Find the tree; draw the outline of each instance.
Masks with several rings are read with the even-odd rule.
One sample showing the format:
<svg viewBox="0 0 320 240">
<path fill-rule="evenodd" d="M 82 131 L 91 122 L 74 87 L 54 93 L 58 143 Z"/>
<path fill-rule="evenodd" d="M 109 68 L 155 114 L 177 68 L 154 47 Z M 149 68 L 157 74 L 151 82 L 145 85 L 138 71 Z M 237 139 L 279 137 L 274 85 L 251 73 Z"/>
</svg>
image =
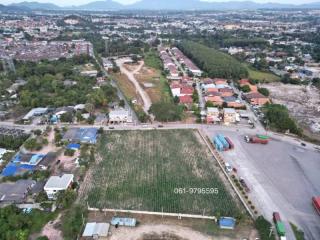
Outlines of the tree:
<svg viewBox="0 0 320 240">
<path fill-rule="evenodd" d="M 75 150 L 71 149 L 66 149 L 64 153 L 65 156 L 74 156 Z"/>
<path fill-rule="evenodd" d="M 177 104 L 181 101 L 180 100 L 178 96 L 174 96 L 173 100 L 175 104 Z"/>
<path fill-rule="evenodd" d="M 119 107 L 125 107 L 125 102 L 122 98 L 119 102 Z"/>
<path fill-rule="evenodd" d="M 207 101 L 205 105 L 206 108 L 212 107 L 216 107 L 215 106 L 211 101 Z"/>
<path fill-rule="evenodd" d="M 199 102 L 199 98 L 197 90 L 195 89 L 193 92 L 192 98 L 194 103 L 195 103 Z"/>
<path fill-rule="evenodd" d="M 266 220 L 263 216 L 259 216 L 255 221 L 255 228 L 258 230 L 260 238 L 263 240 L 275 240 L 275 238 L 274 231 L 270 236 L 270 230 L 272 226 L 272 224 Z"/>
<path fill-rule="evenodd" d="M 73 114 L 71 112 L 67 112 L 65 113 L 60 116 L 60 120 L 61 122 L 65 122 L 72 123 L 73 121 Z"/>
<path fill-rule="evenodd" d="M 75 205 L 65 213 L 62 217 L 62 228 L 63 236 L 65 240 L 70 240 L 75 239 L 75 238 L 79 233 L 87 216 L 87 212 L 86 207 L 79 205 Z"/>
<path fill-rule="evenodd" d="M 187 56 L 193 60 L 195 64 L 206 72 L 207 72 L 209 77 L 213 77 L 229 78 L 238 79 L 242 76 L 247 77 L 248 73 L 247 69 L 237 60 L 231 56 L 213 48 L 208 47 L 202 44 L 186 40 L 178 44 L 178 46 Z"/>
<path fill-rule="evenodd" d="M 269 90 L 266 88 L 258 88 L 258 92 L 265 96 L 269 96 L 270 94 Z"/>
<path fill-rule="evenodd" d="M 43 132 L 39 129 L 34 130 L 33 132 L 36 136 L 40 136 L 42 133 Z"/>
<path fill-rule="evenodd" d="M 30 139 L 29 139 L 24 143 L 24 147 L 28 150 L 37 150 L 37 151 L 41 149 L 42 148 L 42 144 L 41 144 L 36 140 L 38 139 L 32 138 Z"/>
<path fill-rule="evenodd" d="M 249 85 L 245 85 L 241 87 L 241 91 L 245 93 L 252 91 L 251 90 L 250 86 Z"/>
<path fill-rule="evenodd" d="M 71 204 L 75 201 L 76 197 L 76 192 L 73 190 L 68 189 L 68 190 L 63 191 L 59 191 L 56 196 L 56 203 L 57 207 L 64 209 L 65 209 L 71 206 Z"/>
<path fill-rule="evenodd" d="M 301 129 L 299 129 L 296 123 L 289 115 L 288 109 L 284 105 L 276 104 L 268 104 L 264 106 L 263 110 L 265 114 L 268 124 L 271 128 L 276 130 L 280 132 L 286 132 L 288 129 L 291 133 L 300 135 L 301 133 Z"/>
<path fill-rule="evenodd" d="M 48 240 L 50 239 L 46 236 L 41 236 L 36 239 L 37 240 Z"/>
</svg>

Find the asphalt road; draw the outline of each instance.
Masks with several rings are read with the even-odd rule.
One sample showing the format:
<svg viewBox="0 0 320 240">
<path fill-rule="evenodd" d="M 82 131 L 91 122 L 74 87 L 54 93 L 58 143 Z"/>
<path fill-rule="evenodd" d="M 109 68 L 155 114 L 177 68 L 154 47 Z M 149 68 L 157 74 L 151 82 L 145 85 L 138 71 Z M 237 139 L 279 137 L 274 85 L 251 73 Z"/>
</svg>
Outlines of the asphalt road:
<svg viewBox="0 0 320 240">
<path fill-rule="evenodd" d="M 244 134 L 240 132 L 236 132 L 228 130 L 224 131 L 218 131 L 210 129 L 206 131 L 211 137 L 219 132 L 231 138 L 235 145 L 235 149 L 227 152 L 222 152 L 223 156 L 233 167 L 237 168 L 239 175 L 243 177 L 251 189 L 250 197 L 262 214 L 271 221 L 273 212 L 278 211 L 285 222 L 287 230 L 287 239 L 295 239 L 288 223 L 291 222 L 303 229 L 307 240 L 320 240 L 320 217 L 316 212 L 311 203 L 312 196 L 320 195 L 320 176 L 319 172 L 320 166 L 320 153 L 313 148 L 303 147 L 296 140 L 292 139 L 288 141 L 287 137 L 274 139 L 267 145 L 253 144 L 249 144 L 243 141 Z"/>
</svg>

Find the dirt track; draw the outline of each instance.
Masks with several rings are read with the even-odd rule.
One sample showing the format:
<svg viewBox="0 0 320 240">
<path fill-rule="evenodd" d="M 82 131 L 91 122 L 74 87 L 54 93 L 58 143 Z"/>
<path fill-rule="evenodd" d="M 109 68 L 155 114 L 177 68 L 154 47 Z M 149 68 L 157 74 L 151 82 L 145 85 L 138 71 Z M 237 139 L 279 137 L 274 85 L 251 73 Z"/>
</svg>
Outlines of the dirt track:
<svg viewBox="0 0 320 240">
<path fill-rule="evenodd" d="M 212 240 L 212 237 L 205 235 L 201 233 L 185 227 L 170 225 L 164 225 L 160 224 L 156 225 L 151 224 L 149 225 L 144 225 L 134 228 L 121 228 L 112 230 L 112 235 L 109 240 L 124 240 L 122 239 L 131 240 L 160 239 L 161 236 L 167 236 L 163 239 L 189 240 Z M 224 237 L 216 237 L 213 239 L 220 240 L 229 240 L 232 238 Z"/>
<path fill-rule="evenodd" d="M 144 107 L 143 106 L 144 111 L 148 114 L 148 110 L 149 110 L 152 104 L 151 100 L 149 96 L 146 92 L 140 85 L 136 78 L 135 79 L 135 74 L 139 72 L 143 66 L 145 62 L 141 61 L 138 67 L 134 70 L 129 71 L 125 66 L 124 68 L 124 63 L 125 63 L 127 59 L 118 59 L 116 62 L 116 63 L 119 67 L 121 72 L 125 74 L 128 78 L 134 85 L 137 91 L 141 97 L 143 101 Z"/>
</svg>

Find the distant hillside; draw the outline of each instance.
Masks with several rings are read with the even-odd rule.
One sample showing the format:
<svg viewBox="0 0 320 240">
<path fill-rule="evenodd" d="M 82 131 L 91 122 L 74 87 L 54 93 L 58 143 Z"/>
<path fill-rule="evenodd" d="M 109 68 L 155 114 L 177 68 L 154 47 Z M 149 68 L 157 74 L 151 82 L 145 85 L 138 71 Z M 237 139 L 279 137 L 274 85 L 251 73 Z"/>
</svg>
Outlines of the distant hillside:
<svg viewBox="0 0 320 240">
<path fill-rule="evenodd" d="M 83 5 L 74 8 L 81 10 L 102 11 L 109 10 L 120 10 L 124 8 L 125 7 L 121 4 L 117 2 L 110 0 L 106 0 L 104 1 L 97 1 L 93 2 Z"/>
<path fill-rule="evenodd" d="M 9 7 L 13 7 L 26 8 L 33 10 L 58 10 L 62 9 L 58 6 L 54 4 L 48 3 L 30 2 L 19 2 L 21 3 L 16 3 L 9 5 Z"/>
<path fill-rule="evenodd" d="M 9 12 L 13 11 L 11 12 L 18 11 L 28 11 L 32 10 L 28 8 L 23 6 L 7 6 L 0 4 L 0 11 L 3 12 Z"/>
<path fill-rule="evenodd" d="M 83 10 L 98 11 L 121 10 L 244 10 L 267 9 L 282 9 L 286 8 L 291 9 L 320 9 L 320 2 L 314 3 L 297 5 L 291 4 L 269 3 L 257 3 L 253 1 L 240 1 L 218 2 L 207 2 L 199 0 L 141 0 L 135 3 L 128 5 L 123 5 L 113 0 L 99 0 L 83 5 L 78 6 L 60 7 L 54 4 L 49 3 L 27 2 L 23 2 L 15 4 L 8 5 L 7 7 L 16 7 L 34 10 Z M 5 8 L 3 5 L 2 7 L 4 10 Z"/>
</svg>

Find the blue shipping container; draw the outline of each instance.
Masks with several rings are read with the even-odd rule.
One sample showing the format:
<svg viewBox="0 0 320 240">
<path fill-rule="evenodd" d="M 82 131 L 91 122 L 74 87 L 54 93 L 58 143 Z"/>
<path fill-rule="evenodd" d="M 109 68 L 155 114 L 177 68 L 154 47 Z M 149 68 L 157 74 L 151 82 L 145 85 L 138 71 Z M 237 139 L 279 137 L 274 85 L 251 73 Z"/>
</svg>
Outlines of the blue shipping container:
<svg viewBox="0 0 320 240">
<path fill-rule="evenodd" d="M 226 151 L 227 150 L 230 148 L 229 144 L 226 140 L 222 134 L 218 134 L 217 137 L 223 145 Z"/>
<path fill-rule="evenodd" d="M 220 140 L 216 137 L 214 139 L 214 144 L 217 150 L 219 151 L 223 151 L 224 149 L 224 147 Z"/>
</svg>

